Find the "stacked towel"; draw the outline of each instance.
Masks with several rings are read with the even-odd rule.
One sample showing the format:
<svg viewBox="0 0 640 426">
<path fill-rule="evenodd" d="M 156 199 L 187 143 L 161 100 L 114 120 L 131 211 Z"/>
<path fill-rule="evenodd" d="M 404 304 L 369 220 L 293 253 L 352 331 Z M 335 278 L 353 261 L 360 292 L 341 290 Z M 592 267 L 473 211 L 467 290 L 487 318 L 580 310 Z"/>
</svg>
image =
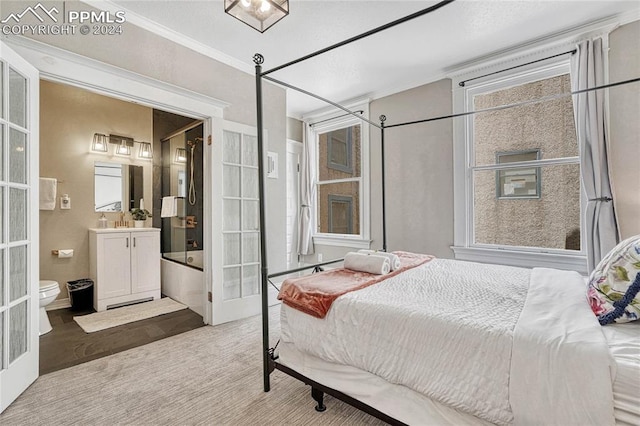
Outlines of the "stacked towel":
<svg viewBox="0 0 640 426">
<path fill-rule="evenodd" d="M 40 210 L 54 210 L 56 205 L 56 201 L 57 181 L 55 178 L 39 178 L 39 200 Z"/>
<path fill-rule="evenodd" d="M 369 250 L 359 250 L 358 253 L 370 255 L 374 255 L 381 256 L 385 257 L 389 259 L 391 271 L 397 270 L 401 267 L 400 258 L 396 254 L 379 251 Z"/>
<path fill-rule="evenodd" d="M 345 256 L 344 263 L 344 268 L 357 271 L 380 275 L 388 274 L 390 271 L 390 263 L 388 257 L 351 252 Z"/>
<path fill-rule="evenodd" d="M 177 197 L 173 196 L 167 196 L 162 198 L 161 215 L 162 218 L 174 217 L 177 216 Z"/>
</svg>

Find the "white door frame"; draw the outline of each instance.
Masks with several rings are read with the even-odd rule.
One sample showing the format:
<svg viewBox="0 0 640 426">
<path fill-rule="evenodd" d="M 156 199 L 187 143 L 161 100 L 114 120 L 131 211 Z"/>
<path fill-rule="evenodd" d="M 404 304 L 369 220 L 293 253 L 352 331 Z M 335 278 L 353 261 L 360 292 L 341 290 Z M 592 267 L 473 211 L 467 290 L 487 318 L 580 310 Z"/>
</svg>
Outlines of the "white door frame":
<svg viewBox="0 0 640 426">
<path fill-rule="evenodd" d="M 26 324 L 27 340 L 26 352 L 20 355 L 9 365 L 9 349 L 3 343 L 0 347 L 0 413 L 6 409 L 27 387 L 36 380 L 39 374 L 39 218 L 38 210 L 39 202 L 39 188 L 38 184 L 39 168 L 39 78 L 37 69 L 0 40 L 3 60 L 26 78 L 26 127 L 26 148 L 27 152 L 26 165 L 27 184 L 14 184 L 19 188 L 27 191 L 26 220 L 27 242 L 10 242 L 7 229 L 10 220 L 4 216 L 2 227 L 5 233 L 4 255 L 2 272 L 5 288 L 9 289 L 10 283 L 5 279 L 10 272 L 7 252 L 15 245 L 26 247 L 27 253 L 26 278 L 27 290 L 26 295 L 15 299 L 14 302 L 26 297 L 24 301 L 17 302 L 15 306 L 26 302 L 28 315 Z M 6 339 L 10 326 L 9 322 L 10 308 L 4 310 L 4 321 L 0 323 L 2 339 Z M 5 168 L 9 164 L 7 151 L 2 158 Z M 3 195 L 3 203 L 9 199 L 8 195 Z M 10 299 L 5 299 L 4 303 L 11 305 Z M 9 78 L 3 74 L 4 84 Z M 9 291 L 5 291 L 4 296 L 9 297 Z M 3 91 L 9 90 L 9 87 L 4 87 Z M 5 100 L 0 97 L 0 103 Z M 10 170 L 5 170 L 7 176 Z"/>
<path fill-rule="evenodd" d="M 230 105 L 223 101 L 147 77 L 58 48 L 25 38 L 12 38 L 5 41 L 20 55 L 39 70 L 42 79 L 70 85 L 103 95 L 202 120 L 204 125 L 204 139 L 208 141 L 212 134 L 214 120 L 223 118 L 224 109 Z M 204 212 L 205 218 L 203 231 L 204 235 L 204 251 L 209 254 L 204 260 L 204 282 L 203 301 L 205 308 L 203 319 L 206 324 L 212 324 L 212 305 L 208 302 L 207 293 L 212 290 L 212 258 L 213 246 L 212 235 L 213 201 L 211 196 L 205 201 Z M 213 185 L 207 170 L 211 170 L 211 146 L 206 143 L 204 155 L 204 192 L 211 194 Z"/>
<path fill-rule="evenodd" d="M 298 141 L 287 139 L 287 145 L 286 149 L 287 157 L 286 159 L 288 167 L 288 154 L 297 154 L 298 156 L 297 173 L 296 171 L 298 183 L 296 189 L 297 190 L 296 199 L 298 202 L 296 213 L 296 222 L 294 225 L 295 230 L 294 236 L 294 240 L 291 244 L 297 245 L 298 234 L 299 228 L 299 216 L 300 208 L 299 204 L 300 198 L 300 171 L 299 167 L 300 163 L 300 157 L 302 156 L 303 148 L 303 143 Z M 286 178 L 287 186 L 286 191 L 288 199 L 290 191 L 289 184 L 289 175 L 287 174 Z M 287 269 L 292 269 L 296 267 L 288 262 Z M 293 250 L 297 252 L 297 248 Z"/>
</svg>

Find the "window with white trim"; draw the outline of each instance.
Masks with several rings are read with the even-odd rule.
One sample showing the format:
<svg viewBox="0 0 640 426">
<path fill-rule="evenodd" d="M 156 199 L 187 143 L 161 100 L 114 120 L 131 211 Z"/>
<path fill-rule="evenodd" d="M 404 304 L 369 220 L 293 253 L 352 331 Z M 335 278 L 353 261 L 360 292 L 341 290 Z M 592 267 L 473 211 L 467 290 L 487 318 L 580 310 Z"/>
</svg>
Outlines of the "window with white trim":
<svg viewBox="0 0 640 426">
<path fill-rule="evenodd" d="M 465 195 L 464 205 L 466 221 L 463 238 L 456 234 L 455 258 L 532 266 L 540 264 L 541 256 L 556 256 L 556 260 L 569 259 L 568 267 L 574 267 L 585 256 L 581 239 L 581 221 L 583 209 L 579 154 L 575 125 L 572 96 L 561 96 L 571 91 L 568 57 L 560 61 L 509 75 L 499 74 L 494 78 L 467 86 L 463 89 L 465 111 L 474 111 L 545 98 L 546 100 L 469 116 L 464 126 L 465 168 L 455 173 L 464 173 Z M 458 212 L 458 220 L 463 216 Z"/>
<path fill-rule="evenodd" d="M 311 126 L 311 140 L 315 142 L 315 168 L 316 202 L 314 216 L 315 227 L 314 242 L 320 244 L 345 246 L 357 248 L 369 247 L 369 217 L 368 124 L 351 115 L 343 116 L 331 119 L 323 119 Z"/>
</svg>

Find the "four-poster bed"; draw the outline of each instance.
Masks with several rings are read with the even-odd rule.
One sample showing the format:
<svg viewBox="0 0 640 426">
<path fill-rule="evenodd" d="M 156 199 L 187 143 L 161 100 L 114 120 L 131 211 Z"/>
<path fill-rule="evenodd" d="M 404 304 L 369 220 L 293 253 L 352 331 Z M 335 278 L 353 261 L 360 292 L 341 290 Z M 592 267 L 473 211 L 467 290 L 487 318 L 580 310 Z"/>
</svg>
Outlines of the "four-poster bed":
<svg viewBox="0 0 640 426">
<path fill-rule="evenodd" d="M 263 345 L 263 383 L 265 392 L 270 390 L 270 373 L 277 369 L 311 386 L 317 411 L 324 411 L 323 394 L 327 393 L 390 424 L 418 423 L 422 420 L 439 424 L 509 424 L 514 420 L 528 422 L 540 413 L 534 410 L 547 407 L 548 401 L 527 401 L 528 394 L 525 384 L 536 382 L 527 363 L 557 374 L 552 378 L 540 373 L 547 385 L 562 387 L 563 380 L 567 380 L 578 389 L 591 385 L 606 387 L 609 369 L 614 367 L 604 340 L 581 335 L 581 327 L 594 328 L 589 318 L 588 305 L 579 300 L 584 282 L 577 273 L 545 270 L 532 272 L 519 268 L 456 263 L 450 260 L 436 260 L 362 290 L 339 297 L 324 319 L 314 318 L 291 308 L 285 301 L 282 307 L 282 339 L 279 343 L 281 354 L 287 353 L 287 359 L 279 358 L 269 341 L 268 290 L 270 279 L 311 269 L 316 271 L 341 259 L 270 274 L 268 269 L 266 243 L 266 218 L 263 157 L 262 79 L 321 100 L 379 130 L 381 139 L 382 251 L 387 251 L 385 191 L 385 129 L 469 115 L 547 100 L 541 99 L 482 110 L 389 125 L 382 114 L 376 123 L 341 105 L 269 76 L 273 72 L 434 11 L 454 0 L 448 0 L 393 22 L 269 70 L 262 72 L 263 56 L 255 54 L 259 168 L 261 273 Z M 462 281 L 467 288 L 476 289 L 481 296 L 471 295 L 461 306 L 474 306 L 462 329 L 454 323 L 457 291 L 432 304 L 427 289 L 420 286 L 426 274 L 436 281 L 444 275 L 449 281 Z M 547 414 L 555 419 L 569 420 L 588 403 L 596 411 L 607 411 L 609 401 L 597 400 L 588 395 L 573 409 L 565 405 L 571 396 L 561 392 L 554 397 L 561 408 Z M 581 350 L 552 352 L 546 347 L 532 347 L 531 340 L 545 341 L 551 346 L 568 330 L 587 346 L 599 347 L 590 359 Z M 552 283 L 559 280 L 568 283 L 561 291 L 564 302 L 551 303 L 555 321 L 539 323 L 539 313 L 528 305 L 541 304 Z M 491 308 L 494 297 L 513 299 L 509 313 L 493 319 L 475 319 Z M 414 376 L 433 380 L 434 386 L 462 395 L 460 402 L 448 394 L 441 398 L 432 398 L 435 391 L 426 384 L 403 376 L 410 370 Z M 482 365 L 485 369 L 475 388 L 470 390 L 456 387 L 475 366 Z M 439 360 L 435 365 L 445 369 L 447 362 L 456 364 L 448 379 L 433 376 L 433 364 L 421 364 L 421 357 Z M 406 346 L 396 347 L 391 340 L 380 341 L 384 332 L 420 348 L 425 352 L 414 353 Z M 343 334 L 336 346 L 316 347 L 313 341 Z M 389 302 L 380 318 L 368 315 L 367 310 L 372 305 L 380 306 L 383 300 Z M 634 79 L 560 95 L 565 96 L 640 81 Z M 387 352 L 399 366 L 387 368 L 389 363 L 376 352 L 378 346 L 381 352 Z M 567 306 L 582 313 L 584 319 L 569 318 L 566 313 Z M 566 368 L 576 356 L 586 358 L 579 367 L 571 369 Z M 417 317 L 418 329 L 408 327 L 406 317 Z M 514 388 L 519 387 L 520 396 L 509 395 L 509 377 Z M 610 389 L 601 391 L 602 400 L 613 399 Z M 489 275 L 492 285 L 501 288 L 488 290 L 483 283 Z M 432 328 L 439 330 L 439 337 L 419 331 Z M 557 329 L 558 318 L 574 325 Z M 453 353 L 468 344 L 462 355 L 456 358 Z M 395 286 L 403 288 L 402 298 L 396 293 Z M 565 377 L 557 375 L 563 369 L 570 370 Z M 596 421 L 608 418 L 606 412 L 603 417 L 593 416 Z M 633 331 L 624 338 L 629 341 L 635 335 Z M 363 340 L 361 336 L 372 336 L 373 341 Z M 533 351 L 546 363 L 532 357 Z M 413 287 L 403 287 L 406 282 L 415 283 Z M 514 406 L 514 414 L 510 413 L 509 402 Z M 439 351 L 448 345 L 451 352 Z M 521 311 L 525 321 L 517 319 Z"/>
</svg>

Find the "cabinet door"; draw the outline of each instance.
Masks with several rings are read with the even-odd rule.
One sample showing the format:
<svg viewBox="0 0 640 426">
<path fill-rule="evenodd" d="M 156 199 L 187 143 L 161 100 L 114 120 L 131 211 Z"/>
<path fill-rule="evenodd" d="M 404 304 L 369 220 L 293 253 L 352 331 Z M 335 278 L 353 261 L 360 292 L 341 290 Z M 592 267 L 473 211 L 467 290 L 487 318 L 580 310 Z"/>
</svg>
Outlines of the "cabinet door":
<svg viewBox="0 0 640 426">
<path fill-rule="evenodd" d="M 98 248 L 97 252 L 98 258 L 98 283 L 96 283 L 99 299 L 109 298 L 127 295 L 131 293 L 131 283 L 130 255 L 132 241 L 129 233 L 113 233 L 98 236 Z"/>
<path fill-rule="evenodd" d="M 136 293 L 160 289 L 160 248 L 159 233 L 155 232 L 140 232 L 131 234 L 132 240 L 131 265 L 131 293 Z"/>
</svg>

